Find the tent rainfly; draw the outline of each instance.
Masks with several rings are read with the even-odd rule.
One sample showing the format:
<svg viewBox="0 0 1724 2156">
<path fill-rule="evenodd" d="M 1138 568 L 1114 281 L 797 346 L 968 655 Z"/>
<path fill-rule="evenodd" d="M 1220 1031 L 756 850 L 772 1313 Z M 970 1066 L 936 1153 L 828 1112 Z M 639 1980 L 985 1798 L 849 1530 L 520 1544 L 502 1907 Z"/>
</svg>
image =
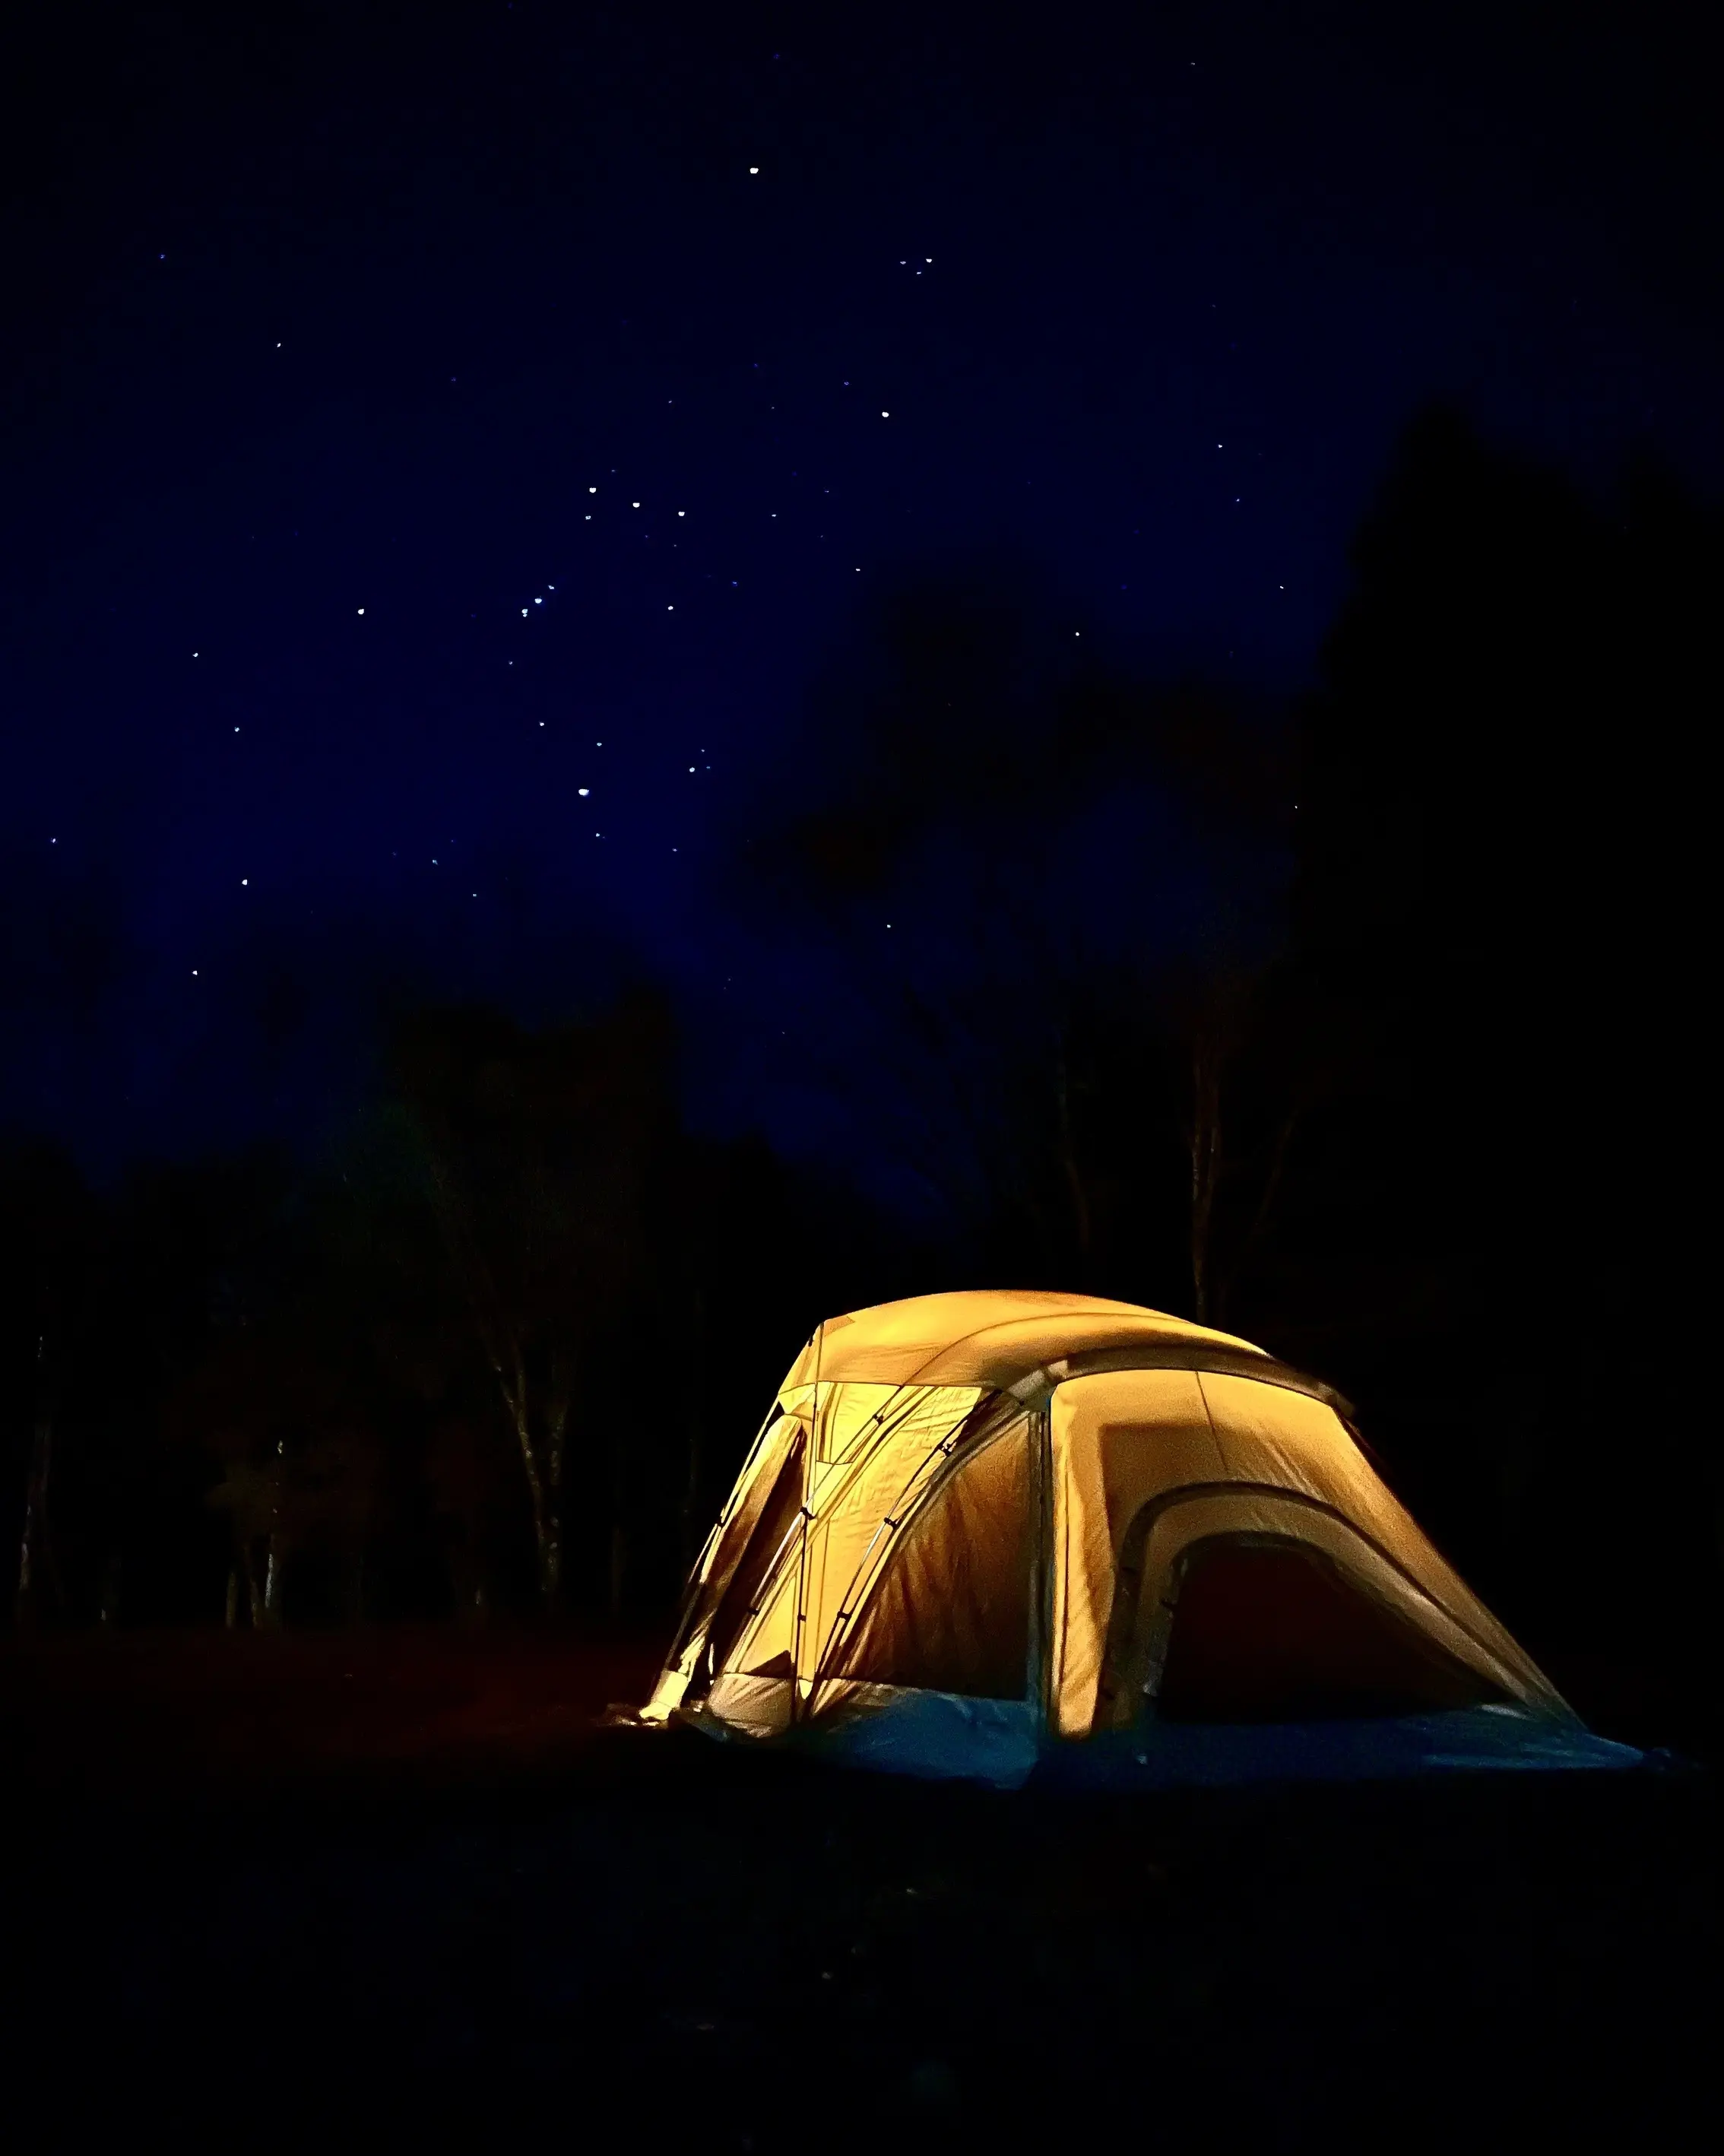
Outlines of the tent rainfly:
<svg viewBox="0 0 1724 2156">
<path fill-rule="evenodd" d="M 715 1735 L 805 1744 L 861 1765 L 1015 1785 L 1029 1778 L 1152 1784 L 1383 1774 L 1444 1768 L 1628 1767 L 1641 1755 L 1590 1735 L 1532 1661 L 1444 1560 L 1371 1468 L 1338 1394 L 1240 1339 L 1130 1304 L 1051 1293 L 931 1294 L 824 1322 L 789 1371 L 695 1568 L 670 1657 L 641 1719 L 685 1722 Z"/>
</svg>

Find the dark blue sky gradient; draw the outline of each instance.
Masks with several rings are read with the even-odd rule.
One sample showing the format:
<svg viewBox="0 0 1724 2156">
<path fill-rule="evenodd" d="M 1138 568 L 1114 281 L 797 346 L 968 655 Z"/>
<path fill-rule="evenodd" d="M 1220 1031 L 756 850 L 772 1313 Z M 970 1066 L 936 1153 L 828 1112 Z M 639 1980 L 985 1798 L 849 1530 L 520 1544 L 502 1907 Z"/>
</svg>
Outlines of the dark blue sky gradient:
<svg viewBox="0 0 1724 2156">
<path fill-rule="evenodd" d="M 1409 413 L 1434 395 L 1460 401 L 1488 430 L 1601 483 L 1643 441 L 1705 490 L 1720 485 L 1718 295 L 1704 59 L 1655 10 L 1158 8 L 1122 33 L 1122 11 L 580 10 L 511 7 L 71 12 L 15 59 L 6 241 L 18 331 L 7 361 L 0 988 L 10 1039 L 0 1116 L 62 1133 L 95 1165 L 269 1131 L 315 1133 L 360 1086 L 377 995 L 497 995 L 531 1017 L 580 1007 L 633 972 L 671 983 L 683 1013 L 697 1114 L 830 1137 L 771 1066 L 777 1015 L 822 977 L 811 1031 L 834 1047 L 853 998 L 818 937 L 735 899 L 736 850 L 844 778 L 854 747 L 809 686 L 868 648 L 870 610 L 887 591 L 979 562 L 1033 595 L 1034 638 L 1155 677 L 1193 670 L 1274 698 L 1306 681 L 1345 581 L 1347 542 Z M 1142 807 L 1131 918 L 1175 942 L 1200 906 L 1201 865 Z M 916 963 L 939 964 L 938 879 L 926 887 Z M 1071 825 L 1048 858 L 1094 860 L 1093 833 Z M 1055 875 L 1094 914 L 1114 896 Z"/>
</svg>

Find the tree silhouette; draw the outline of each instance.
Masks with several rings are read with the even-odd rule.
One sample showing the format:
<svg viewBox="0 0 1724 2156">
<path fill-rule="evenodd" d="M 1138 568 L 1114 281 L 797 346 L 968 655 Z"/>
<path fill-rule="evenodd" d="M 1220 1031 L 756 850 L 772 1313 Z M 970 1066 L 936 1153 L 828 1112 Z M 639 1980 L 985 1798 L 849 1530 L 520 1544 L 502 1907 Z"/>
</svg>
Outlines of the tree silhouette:
<svg viewBox="0 0 1724 2156">
<path fill-rule="evenodd" d="M 1661 1370 L 1629 1372 L 1629 1337 L 1684 1300 L 1676 1158 L 1694 1127 L 1691 924 L 1697 916 L 1696 761 L 1720 668 L 1703 593 L 1720 567 L 1720 523 L 1644 470 L 1611 500 L 1492 448 L 1454 413 L 1431 411 L 1413 425 L 1356 548 L 1356 586 L 1328 643 L 1322 685 L 1304 708 L 1290 987 L 1320 1031 L 1350 1045 L 1339 1083 L 1293 1168 L 1278 1282 L 1285 1329 L 1373 1410 L 1426 1517 L 1502 1589 L 1507 1609 L 1537 1576 L 1578 1624 L 1595 1596 L 1596 1491 L 1614 1485 L 1613 1508 L 1651 1502 L 1620 1486 L 1656 1428 L 1660 1486 L 1688 1447 L 1687 1419 Z M 1701 1550 L 1644 1582 L 1644 1609 L 1679 1600 L 1709 1567 Z M 1611 1396 L 1631 1384 L 1644 1438 L 1627 1440 Z M 1695 1458 L 1680 1472 L 1704 1486 L 1710 1469 Z M 1642 1531 L 1667 1548 L 1667 1522 Z"/>
<path fill-rule="evenodd" d="M 751 856 L 753 891 L 777 916 L 798 921 L 818 955 L 808 969 L 818 988 L 796 1011 L 796 1063 L 843 1110 L 861 1160 L 885 1161 L 948 1237 L 955 1265 L 1207 1309 L 1245 1250 L 1217 1260 L 1232 1238 L 1255 1248 L 1279 1183 L 1278 1147 L 1241 1101 L 1229 1108 L 1224 1163 L 1219 1098 L 1245 1049 L 1239 1021 L 1265 1004 L 1254 987 L 1274 955 L 1291 786 L 1286 734 L 1271 711 L 1256 711 L 1191 681 L 1158 685 L 1087 658 L 1023 580 L 994 567 L 889 596 L 865 641 L 815 693 L 810 736 L 845 745 L 835 778 L 779 803 Z"/>
<path fill-rule="evenodd" d="M 432 1198 L 452 1270 L 517 1453 L 530 1506 L 541 1606 L 554 1613 L 564 1599 L 562 1494 L 572 1419 L 607 1333 L 647 1277 L 649 1181 L 670 1120 L 665 1021 L 658 1004 L 638 998 L 602 1021 L 533 1036 L 491 1013 L 429 1013 L 402 1024 L 394 1047 L 393 1070 L 423 1150 Z M 623 1505 L 628 1424 L 616 1416 L 603 1418 L 601 1485 L 609 1494 L 608 1601 L 620 1606 L 627 1550 Z"/>
</svg>

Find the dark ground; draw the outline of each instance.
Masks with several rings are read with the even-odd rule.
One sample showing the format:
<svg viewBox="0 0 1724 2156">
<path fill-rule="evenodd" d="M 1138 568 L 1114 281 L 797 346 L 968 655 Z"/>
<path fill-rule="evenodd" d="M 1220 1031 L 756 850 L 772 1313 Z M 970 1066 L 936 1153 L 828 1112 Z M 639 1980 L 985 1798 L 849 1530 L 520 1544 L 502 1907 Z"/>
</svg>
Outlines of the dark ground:
<svg viewBox="0 0 1724 2156">
<path fill-rule="evenodd" d="M 1653 2143 L 1704 2131 L 1716 2106 L 1713 1778 L 1703 1770 L 1121 1800 L 996 1794 L 844 1776 L 682 1738 L 591 1729 L 595 1707 L 637 1695 L 652 1651 L 520 1635 L 14 1644 L 0 1655 L 0 1717 L 13 1812 L 3 1903 L 7 2143 L 26 2148 L 464 2147 L 756 2148 L 1065 2147 L 1198 2138 L 1212 2145 Z"/>
</svg>

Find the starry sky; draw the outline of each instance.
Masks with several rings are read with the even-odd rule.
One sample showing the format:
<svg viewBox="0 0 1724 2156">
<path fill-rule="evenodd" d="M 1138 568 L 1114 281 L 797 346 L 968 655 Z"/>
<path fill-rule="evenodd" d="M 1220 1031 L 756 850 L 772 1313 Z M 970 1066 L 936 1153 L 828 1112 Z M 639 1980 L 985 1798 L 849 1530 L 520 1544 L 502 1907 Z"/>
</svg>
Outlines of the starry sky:
<svg viewBox="0 0 1724 2156">
<path fill-rule="evenodd" d="M 1706 492 L 1724 480 L 1710 72 L 1686 13 L 1496 4 L 1064 9 L 474 5 L 66 8 L 21 31 L 5 67 L 8 275 L 0 707 L 0 1119 L 61 1136 L 98 1172 L 151 1151 L 316 1133 L 362 1087 L 380 997 L 494 998 L 533 1020 L 595 1006 L 629 977 L 662 983 L 681 1018 L 695 1118 L 822 1137 L 782 1083 L 786 1004 L 846 996 L 812 932 L 737 898 L 734 861 L 808 803 L 842 791 L 854 744 L 829 684 L 865 661 L 885 598 L 957 573 L 1021 593 L 1040 649 L 1070 644 L 1147 680 L 1197 673 L 1274 704 L 1308 683 L 1346 581 L 1347 542 L 1411 413 L 1444 397 L 1496 435 L 1602 485 L 1638 443 Z M 1180 846 L 1163 831 L 1146 907 L 1179 914 Z"/>
</svg>

